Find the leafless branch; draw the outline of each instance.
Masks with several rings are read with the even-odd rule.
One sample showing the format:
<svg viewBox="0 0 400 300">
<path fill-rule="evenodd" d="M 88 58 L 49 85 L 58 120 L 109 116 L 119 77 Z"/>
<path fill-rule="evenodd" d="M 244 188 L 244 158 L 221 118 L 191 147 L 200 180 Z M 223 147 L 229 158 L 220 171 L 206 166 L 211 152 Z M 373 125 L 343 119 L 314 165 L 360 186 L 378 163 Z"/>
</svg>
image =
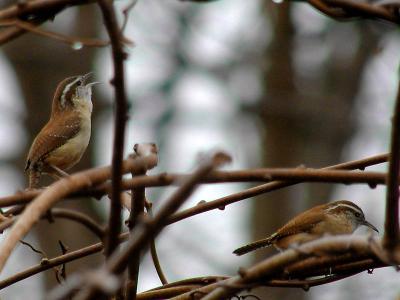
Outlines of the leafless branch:
<svg viewBox="0 0 400 300">
<path fill-rule="evenodd" d="M 252 169 L 236 171 L 214 171 L 201 181 L 204 183 L 244 182 L 268 182 L 275 178 L 284 179 L 311 181 L 317 181 L 344 183 L 367 183 L 372 186 L 385 183 L 386 173 L 376 172 L 350 173 L 335 172 L 329 173 L 323 173 L 323 171 L 332 170 L 340 170 L 363 169 L 370 166 L 386 162 L 388 154 L 378 155 L 359 160 L 351 161 L 328 167 L 322 170 L 293 168 L 291 169 Z M 149 176 L 137 176 L 133 179 L 128 179 L 122 180 L 121 186 L 124 191 L 136 187 L 152 187 L 167 186 L 178 182 L 185 179 L 188 175 L 186 174 L 175 174 L 161 173 L 161 174 Z M 13 195 L 0 198 L 0 207 L 5 207 L 20 204 L 26 204 L 43 192 L 43 190 L 35 190 L 31 191 L 20 191 Z M 69 194 L 69 198 L 88 196 L 100 198 L 104 195 L 108 194 L 111 189 L 111 184 L 107 182 L 84 190 Z M 287 182 L 286 184 L 291 185 L 296 184 L 293 182 Z M 329 175 L 324 179 L 324 174 Z"/>
<path fill-rule="evenodd" d="M 371 241 L 371 237 L 357 237 L 351 236 L 339 236 L 325 237 L 302 245 L 296 248 L 290 249 L 270 257 L 247 269 L 239 269 L 239 275 L 217 283 L 211 284 L 188 293 L 172 298 L 176 300 L 191 299 L 193 292 L 199 292 L 207 295 L 203 299 L 207 300 L 224 299 L 244 289 L 246 289 L 254 283 L 258 286 L 263 285 L 260 283 L 271 279 L 275 276 L 283 275 L 286 268 L 294 263 L 310 257 L 331 254 L 350 253 L 357 255 L 376 257 L 376 253 L 370 245 Z M 373 242 L 378 243 L 378 241 Z"/>
<path fill-rule="evenodd" d="M 73 175 L 61 179 L 53 184 L 45 190 L 32 202 L 28 205 L 11 229 L 3 241 L 0 245 L 0 271 L 2 270 L 9 256 L 17 243 L 32 227 L 40 218 L 47 211 L 56 203 L 61 199 L 69 194 L 100 183 L 110 178 L 111 174 L 111 167 L 102 167 L 79 172 Z M 126 173 L 131 171 L 139 166 L 130 160 L 126 160 L 123 165 L 122 172 Z"/>
<path fill-rule="evenodd" d="M 179 212 L 175 214 L 169 219 L 169 223 L 174 223 L 197 214 L 216 209 L 225 209 L 226 205 L 230 204 L 265 193 L 280 189 L 286 187 L 294 185 L 299 183 L 299 181 L 294 180 L 292 181 L 275 181 L 254 187 L 208 202 L 203 202 L 196 206 Z M 384 162 L 388 159 L 386 155 L 381 155 L 372 158 L 371 160 L 365 159 L 350 162 L 326 167 L 320 170 L 340 170 L 363 169 L 368 166 Z"/>
<path fill-rule="evenodd" d="M 112 54 L 112 58 L 114 66 L 114 77 L 110 83 L 114 86 L 115 98 L 114 140 L 113 145 L 112 168 L 112 180 L 111 195 L 112 197 L 107 240 L 105 253 L 108 258 L 118 245 L 118 238 L 121 228 L 121 185 L 122 173 L 121 171 L 123 155 L 125 130 L 125 125 L 127 118 L 128 108 L 128 104 L 125 86 L 124 61 L 127 56 L 123 49 L 123 44 L 115 13 L 114 7 L 112 2 L 105 0 L 99 0 L 98 3 L 102 12 L 104 23 L 111 41 Z"/>
<path fill-rule="evenodd" d="M 399 187 L 398 180 L 400 173 L 400 96 L 400 84 L 399 84 L 397 97 L 392 118 L 391 141 L 388 172 L 387 179 L 386 208 L 385 219 L 384 246 L 389 252 L 393 251 L 395 247 L 399 246 L 400 241 L 399 228 Z M 396 260 L 400 260 L 399 256 Z"/>
<path fill-rule="evenodd" d="M 162 284 L 164 285 L 168 284 L 167 278 L 166 277 L 162 269 L 159 259 L 156 247 L 155 240 L 154 238 L 150 243 L 150 252 L 153 262 L 155 268 L 158 276 Z M 153 218 L 152 207 L 151 202 L 149 206 L 148 204 L 146 207 L 147 212 L 151 218 L 152 216 Z"/>
<path fill-rule="evenodd" d="M 113 254 L 106 263 L 105 272 L 113 274 L 121 274 L 125 269 L 130 256 L 138 256 L 141 250 L 148 246 L 149 242 L 157 236 L 166 224 L 166 219 L 179 208 L 182 203 L 193 193 L 200 180 L 216 167 L 230 159 L 225 153 L 218 153 L 213 156 L 211 161 L 205 163 L 194 172 L 192 176 L 185 181 L 172 195 L 164 204 L 153 219 L 149 220 L 143 217 L 143 222 L 135 228 L 134 232 L 131 237 L 126 246 L 118 253 Z M 80 292 L 77 299 L 96 299 L 96 296 L 101 294 L 97 287 L 92 286 L 87 289 Z"/>
<path fill-rule="evenodd" d="M 134 229 L 139 223 L 140 218 L 144 216 L 145 204 L 146 200 L 145 191 L 145 187 L 137 187 L 132 189 L 131 194 L 131 208 L 128 223 L 129 229 L 132 234 Z M 141 252 L 139 255 L 131 256 L 128 263 L 128 279 L 126 283 L 126 299 L 131 300 L 135 300 L 136 298 L 138 280 L 139 276 L 139 272 L 140 260 Z M 157 148 L 155 144 L 135 144 L 134 149 L 134 153 L 130 155 L 132 159 L 141 159 L 147 156 L 152 156 L 154 160 L 158 160 L 157 154 L 158 152 Z M 132 172 L 132 177 L 143 175 L 146 175 L 147 169 L 143 168 L 142 170 L 137 170 L 136 172 Z"/>
<path fill-rule="evenodd" d="M 94 47 L 104 47 L 110 44 L 109 42 L 96 39 L 85 38 L 69 36 L 54 32 L 49 31 L 39 28 L 39 25 L 33 24 L 32 23 L 15 19 L 17 20 L 6 20 L 0 21 L 0 26 L 13 26 L 35 34 L 54 39 L 68 44 L 72 46 L 79 44 L 83 46 Z"/>
<path fill-rule="evenodd" d="M 5 279 L 0 281 L 0 289 L 1 289 L 39 273 L 59 265 L 65 264 L 72 261 L 97 253 L 103 250 L 103 243 L 97 243 L 92 245 L 79 249 L 51 259 L 48 259 L 45 264 L 39 264 L 23 271 L 13 275 Z M 120 242 L 125 241 L 128 237 L 128 233 L 124 233 L 120 235 Z"/>
<path fill-rule="evenodd" d="M 357 18 L 382 20 L 396 24 L 400 24 L 400 17 L 398 8 L 398 4 L 388 5 L 378 2 L 374 2 L 347 0 L 303 0 L 323 13 L 337 20 L 349 20 Z"/>
</svg>

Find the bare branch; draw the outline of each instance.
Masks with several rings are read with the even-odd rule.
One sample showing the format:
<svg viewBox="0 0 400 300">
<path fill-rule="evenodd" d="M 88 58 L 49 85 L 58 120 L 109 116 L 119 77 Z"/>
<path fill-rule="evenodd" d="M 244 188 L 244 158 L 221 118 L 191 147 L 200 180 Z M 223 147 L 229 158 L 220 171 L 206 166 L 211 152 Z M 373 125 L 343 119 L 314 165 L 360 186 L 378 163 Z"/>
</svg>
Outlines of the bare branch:
<svg viewBox="0 0 400 300">
<path fill-rule="evenodd" d="M 100 183 L 110 178 L 111 174 L 111 167 L 102 167 L 79 172 L 73 175 L 61 179 L 53 184 L 45 190 L 32 202 L 28 205 L 11 229 L 10 231 L 0 245 L 0 272 L 3 268 L 8 258 L 18 241 L 23 238 L 40 218 L 47 211 L 56 203 L 61 199 L 69 194 Z M 139 166 L 130 160 L 125 160 L 123 166 L 122 170 L 124 174 Z"/>
<path fill-rule="evenodd" d="M 132 189 L 131 193 L 131 208 L 129 217 L 128 222 L 128 226 L 131 233 L 133 233 L 134 228 L 139 222 L 139 220 L 144 214 L 146 198 L 145 193 L 145 187 L 137 187 Z M 139 271 L 141 252 L 139 255 L 131 256 L 128 263 L 128 279 L 126 283 L 126 299 L 132 300 L 136 299 L 137 288 L 139 275 Z M 134 152 L 131 156 L 132 159 L 142 159 L 147 156 L 155 157 L 153 159 L 158 161 L 157 152 L 158 154 L 157 146 L 154 144 L 135 144 L 134 148 Z M 143 168 L 142 170 L 137 170 L 137 172 L 132 172 L 132 177 L 146 175 L 147 169 Z"/>
<path fill-rule="evenodd" d="M 208 211 L 215 209 L 224 209 L 227 205 L 265 193 L 269 192 L 300 183 L 299 181 L 294 180 L 292 181 L 275 181 L 254 187 L 208 202 L 203 202 L 196 206 L 179 212 L 175 214 L 169 219 L 169 224 L 174 223 L 186 218 Z M 368 159 L 364 159 L 341 164 L 335 165 L 321 169 L 322 170 L 340 170 L 363 169 L 368 166 L 374 164 L 385 162 L 387 159 L 387 155 L 381 155 Z"/>
<path fill-rule="evenodd" d="M 272 178 L 299 180 L 303 178 L 304 180 L 315 181 L 324 174 L 330 175 L 328 179 L 319 179 L 325 182 L 352 183 L 368 183 L 373 186 L 385 182 L 385 173 L 375 172 L 367 172 L 357 175 L 353 173 L 318 173 L 328 170 L 340 170 L 363 169 L 366 167 L 386 162 L 389 155 L 385 154 L 378 155 L 359 160 L 347 162 L 325 168 L 321 170 L 291 168 L 293 169 L 252 169 L 237 171 L 215 171 L 210 173 L 207 177 L 202 180 L 202 183 L 244 182 L 269 182 Z M 186 174 L 175 174 L 161 173 L 161 174 L 149 176 L 137 176 L 133 179 L 126 179 L 122 181 L 122 189 L 127 190 L 136 187 L 154 187 L 171 185 L 185 179 L 188 175 Z M 13 195 L 0 198 L 0 207 L 5 207 L 18 204 L 26 204 L 39 195 L 43 190 L 35 190 L 31 191 L 20 191 Z M 67 196 L 71 198 L 86 196 L 90 196 L 99 198 L 109 193 L 111 187 L 110 183 L 104 183 L 89 189 L 72 193 Z M 292 182 L 286 184 L 291 185 L 296 184 Z"/>
<path fill-rule="evenodd" d="M 69 36 L 49 31 L 39 28 L 39 25 L 32 24 L 32 23 L 19 20 L 5 20 L 0 22 L 0 26 L 14 26 L 16 27 L 32 33 L 53 39 L 66 43 L 72 46 L 79 44 L 83 46 L 94 47 L 104 47 L 110 44 L 109 42 L 96 39 L 85 38 Z"/>
<path fill-rule="evenodd" d="M 112 198 L 110 215 L 109 219 L 108 234 L 105 253 L 108 258 L 118 245 L 118 238 L 121 228 L 121 185 L 122 173 L 121 171 L 123 155 L 125 130 L 125 124 L 127 120 L 128 104 L 125 86 L 124 73 L 124 61 L 127 56 L 123 49 L 123 44 L 114 9 L 112 2 L 105 0 L 99 0 L 98 3 L 102 12 L 104 23 L 111 41 L 112 53 L 112 58 L 114 66 L 114 77 L 111 81 L 111 84 L 114 85 L 115 97 L 115 110 L 114 133 L 112 164 L 112 183 L 111 194 Z"/>
<path fill-rule="evenodd" d="M 171 299 L 178 300 L 191 299 L 194 292 L 199 292 L 207 295 L 201 299 L 210 300 L 223 299 L 251 286 L 261 286 L 263 282 L 281 274 L 285 271 L 285 268 L 294 263 L 315 255 L 320 256 L 326 254 L 352 253 L 356 255 L 368 255 L 372 257 L 376 257 L 374 251 L 370 245 L 371 239 L 369 236 L 359 237 L 348 235 L 346 236 L 339 236 L 325 237 L 282 252 L 264 260 L 257 264 L 247 269 L 239 269 L 239 275 L 226 280 L 215 283 L 185 294 L 173 298 Z"/>
<path fill-rule="evenodd" d="M 216 153 L 211 161 L 205 163 L 195 171 L 191 177 L 184 182 L 182 184 L 163 205 L 153 219 L 149 220 L 144 219 L 142 223 L 136 227 L 130 239 L 125 247 L 118 253 L 113 254 L 106 263 L 105 272 L 115 274 L 121 274 L 125 269 L 130 256 L 137 256 L 146 246 L 147 248 L 149 242 L 157 236 L 166 224 L 166 220 L 171 214 L 177 210 L 180 206 L 193 192 L 201 179 L 207 175 L 212 169 L 220 165 L 230 159 L 226 154 L 220 153 Z M 100 287 L 90 286 L 89 289 L 83 290 L 78 294 L 77 299 L 96 299 L 102 292 L 97 289 Z"/>
<path fill-rule="evenodd" d="M 1 289 L 39 273 L 54 267 L 88 256 L 99 252 L 103 250 L 103 243 L 97 243 L 92 245 L 79 249 L 51 259 L 47 259 L 46 264 L 39 264 L 23 271 L 13 275 L 5 279 L 0 281 L 0 289 Z M 128 238 L 128 233 L 124 233 L 120 235 L 120 241 L 122 242 Z"/>
<path fill-rule="evenodd" d="M 382 2 L 383 3 L 375 2 L 366 2 L 350 0 L 302 0 L 308 3 L 323 13 L 335 19 L 340 20 L 350 20 L 355 18 L 372 19 L 384 20 L 385 21 L 396 24 L 400 24 L 400 16 L 398 10 L 398 6 L 396 10 L 392 5 L 386 5 Z"/>
<path fill-rule="evenodd" d="M 33 0 L 31 1 L 24 1 L 23 3 L 19 3 L 0 10 L 0 20 L 13 19 L 15 18 L 22 19 L 26 18 L 28 15 L 36 17 L 40 16 L 42 17 L 46 16 L 48 19 L 68 7 L 73 6 L 87 4 L 95 2 L 94 0 Z"/>
<path fill-rule="evenodd" d="M 391 146 L 389 160 L 389 165 L 387 179 L 386 207 L 385 220 L 385 229 L 383 241 L 385 247 L 389 252 L 393 251 L 395 247 L 399 246 L 400 242 L 399 227 L 399 187 L 398 180 L 400 173 L 400 96 L 400 82 L 399 84 L 398 91 L 392 119 L 391 140 Z"/>
</svg>

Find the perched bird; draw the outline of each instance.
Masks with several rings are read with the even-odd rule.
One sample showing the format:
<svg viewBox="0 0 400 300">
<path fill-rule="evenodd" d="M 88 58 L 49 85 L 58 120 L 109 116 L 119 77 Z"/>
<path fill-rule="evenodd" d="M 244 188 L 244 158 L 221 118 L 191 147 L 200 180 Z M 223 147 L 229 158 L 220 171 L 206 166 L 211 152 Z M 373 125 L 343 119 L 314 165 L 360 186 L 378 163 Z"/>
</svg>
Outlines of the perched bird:
<svg viewBox="0 0 400 300">
<path fill-rule="evenodd" d="M 233 253 L 237 255 L 242 255 L 257 249 L 273 245 L 279 250 L 287 249 L 289 246 L 298 245 L 318 238 L 326 234 L 336 235 L 343 234 L 351 234 L 361 225 L 365 225 L 378 232 L 378 230 L 372 224 L 365 220 L 364 214 L 360 207 L 352 202 L 345 200 L 341 200 L 330 203 L 316 206 L 300 214 L 292 219 L 286 224 L 270 236 L 266 238 L 259 240 L 234 250 Z"/>
<path fill-rule="evenodd" d="M 57 87 L 52 102 L 52 109 L 49 121 L 41 130 L 34 140 L 28 153 L 25 170 L 29 172 L 29 188 L 37 188 L 42 173 L 46 173 L 57 178 L 68 175 L 65 171 L 79 162 L 88 145 L 91 133 L 92 93 L 92 86 L 99 82 L 86 83 L 91 73 L 84 75 L 69 77 L 60 82 Z"/>
</svg>

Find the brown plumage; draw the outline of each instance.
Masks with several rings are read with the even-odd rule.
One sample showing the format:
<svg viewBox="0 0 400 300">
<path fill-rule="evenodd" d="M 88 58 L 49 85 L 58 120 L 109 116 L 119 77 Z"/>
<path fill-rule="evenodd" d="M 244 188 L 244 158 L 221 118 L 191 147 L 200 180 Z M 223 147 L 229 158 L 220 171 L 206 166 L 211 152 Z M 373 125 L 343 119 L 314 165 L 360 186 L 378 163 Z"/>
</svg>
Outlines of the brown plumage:
<svg viewBox="0 0 400 300">
<path fill-rule="evenodd" d="M 237 255 L 242 255 L 254 250 L 272 245 L 279 249 L 285 249 L 292 245 L 301 244 L 318 238 L 325 234 L 337 235 L 338 234 L 351 234 L 359 225 L 365 225 L 377 231 L 373 225 L 366 221 L 363 212 L 358 206 L 351 202 L 346 200 L 342 200 L 334 202 L 316 206 L 296 216 L 270 236 L 266 238 L 259 240 L 234 250 L 233 253 Z"/>
<path fill-rule="evenodd" d="M 64 171 L 70 168 L 80 160 L 88 144 L 90 137 L 90 120 L 92 108 L 91 97 L 91 87 L 93 83 L 85 84 L 88 75 L 65 78 L 58 86 L 53 99 L 51 116 L 48 122 L 42 129 L 34 140 L 28 154 L 25 170 L 29 172 L 29 188 L 37 187 L 42 172 L 58 177 L 65 175 Z"/>
</svg>

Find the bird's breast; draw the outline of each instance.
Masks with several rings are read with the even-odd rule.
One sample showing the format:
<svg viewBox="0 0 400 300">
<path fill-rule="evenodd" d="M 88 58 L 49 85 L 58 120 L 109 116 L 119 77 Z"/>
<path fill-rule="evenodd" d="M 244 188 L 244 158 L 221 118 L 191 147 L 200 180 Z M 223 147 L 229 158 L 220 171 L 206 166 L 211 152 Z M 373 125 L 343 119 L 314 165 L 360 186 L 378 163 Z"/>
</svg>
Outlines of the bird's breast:
<svg viewBox="0 0 400 300">
<path fill-rule="evenodd" d="M 70 139 L 64 144 L 53 151 L 50 154 L 46 159 L 47 163 L 55 166 L 63 170 L 66 170 L 78 163 L 85 151 L 89 143 L 91 132 L 91 126 L 90 119 L 82 118 L 81 122 L 81 126 L 79 132 L 75 136 Z"/>
</svg>

